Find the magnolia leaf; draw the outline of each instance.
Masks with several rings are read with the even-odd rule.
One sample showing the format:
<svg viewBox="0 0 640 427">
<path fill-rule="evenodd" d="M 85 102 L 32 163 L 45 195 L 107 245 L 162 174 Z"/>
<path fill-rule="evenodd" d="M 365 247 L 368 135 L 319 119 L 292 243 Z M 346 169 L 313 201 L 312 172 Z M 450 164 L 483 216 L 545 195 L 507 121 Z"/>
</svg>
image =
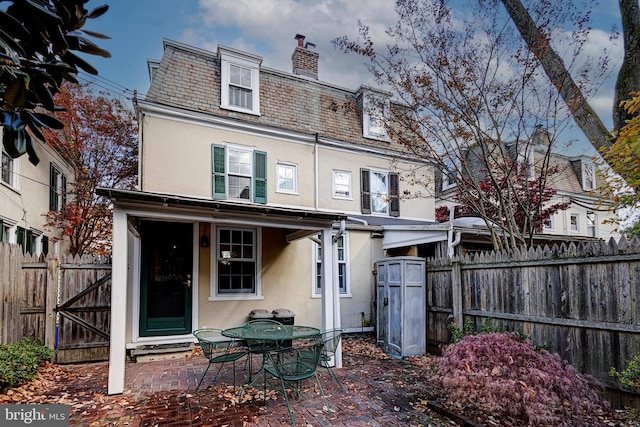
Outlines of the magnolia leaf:
<svg viewBox="0 0 640 427">
<path fill-rule="evenodd" d="M 19 77 L 9 83 L 5 88 L 4 97 L 5 101 L 12 107 L 23 107 L 27 99 L 27 94 L 25 81 L 23 76 L 17 76 Z"/>
<path fill-rule="evenodd" d="M 82 59 L 76 55 L 69 51 L 67 51 L 62 57 L 63 60 L 72 65 L 74 65 L 80 68 L 86 72 L 93 75 L 97 75 L 98 71 L 92 66 Z"/>
<path fill-rule="evenodd" d="M 87 16 L 88 19 L 93 19 L 97 18 L 107 12 L 107 11 L 109 7 L 108 5 L 104 4 L 93 9 Z"/>
<path fill-rule="evenodd" d="M 103 34 L 101 33 L 96 32 L 84 29 L 80 30 L 87 35 L 88 35 L 95 38 L 102 39 L 111 39 L 111 37 Z"/>
</svg>

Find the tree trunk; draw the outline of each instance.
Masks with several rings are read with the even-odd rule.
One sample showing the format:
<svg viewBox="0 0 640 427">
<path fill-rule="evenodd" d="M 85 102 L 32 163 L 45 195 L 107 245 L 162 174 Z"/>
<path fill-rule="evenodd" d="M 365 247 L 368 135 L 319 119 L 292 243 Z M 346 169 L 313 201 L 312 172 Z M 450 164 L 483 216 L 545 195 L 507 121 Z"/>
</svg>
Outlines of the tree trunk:
<svg viewBox="0 0 640 427">
<path fill-rule="evenodd" d="M 613 116 L 614 130 L 619 131 L 632 116 L 627 113 L 620 105 L 620 102 L 629 98 L 630 92 L 640 91 L 640 56 L 638 53 L 640 50 L 640 11 L 638 5 L 638 0 L 619 0 L 621 10 L 624 44 L 624 57 L 622 65 L 617 78 L 613 110 Z"/>
<path fill-rule="evenodd" d="M 515 25 L 532 53 L 537 57 L 550 80 L 557 89 L 570 111 L 576 123 L 594 147 L 598 150 L 603 147 L 610 147 L 612 143 L 612 136 L 590 105 L 564 65 L 563 61 L 550 45 L 547 37 L 536 25 L 528 12 L 520 0 L 501 0 Z M 631 2 L 635 1 L 637 6 L 637 0 L 620 0 L 621 4 L 626 1 Z"/>
</svg>

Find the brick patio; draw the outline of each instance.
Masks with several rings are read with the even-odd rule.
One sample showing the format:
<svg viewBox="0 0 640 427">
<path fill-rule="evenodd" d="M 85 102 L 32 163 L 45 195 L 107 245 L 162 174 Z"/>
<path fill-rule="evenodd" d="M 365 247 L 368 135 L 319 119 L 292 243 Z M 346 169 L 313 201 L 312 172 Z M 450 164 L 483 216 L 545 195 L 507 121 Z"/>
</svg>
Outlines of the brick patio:
<svg viewBox="0 0 640 427">
<path fill-rule="evenodd" d="M 126 366 L 125 393 L 117 396 L 106 396 L 106 387 L 108 366 L 106 362 L 89 364 L 67 365 L 79 378 L 74 382 L 70 382 L 51 393 L 67 393 L 71 396 L 93 396 L 96 404 L 76 404 L 77 410 L 72 404 L 71 425 L 92 426 L 231 426 L 265 427 L 290 425 L 286 404 L 275 382 L 266 394 L 277 398 L 267 400 L 265 406 L 262 399 L 256 398 L 244 403 L 232 404 L 229 399 L 231 393 L 231 370 L 224 369 L 214 385 L 211 381 L 216 367 L 210 369 L 198 393 L 194 391 L 208 363 L 204 357 L 196 354 L 170 359 L 142 362 L 129 362 Z M 343 355 L 343 369 L 335 370 L 345 389 L 344 393 L 323 368 L 319 370 L 321 380 L 331 411 L 326 411 L 320 394 L 313 380 L 305 381 L 300 400 L 290 399 L 297 426 L 381 426 L 408 426 L 436 427 L 460 425 L 429 410 L 427 404 L 429 388 L 419 367 L 400 360 L 348 354 Z M 247 373 L 245 364 L 241 363 L 237 371 L 238 386 L 246 380 Z M 252 396 L 263 390 L 261 382 L 246 395 Z"/>
</svg>

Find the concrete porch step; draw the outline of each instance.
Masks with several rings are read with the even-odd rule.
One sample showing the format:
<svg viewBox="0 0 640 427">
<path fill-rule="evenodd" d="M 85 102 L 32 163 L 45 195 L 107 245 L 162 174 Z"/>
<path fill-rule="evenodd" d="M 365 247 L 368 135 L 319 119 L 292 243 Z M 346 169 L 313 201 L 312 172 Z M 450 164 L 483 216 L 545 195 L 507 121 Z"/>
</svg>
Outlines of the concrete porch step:
<svg viewBox="0 0 640 427">
<path fill-rule="evenodd" d="M 191 342 L 185 342 L 183 343 L 160 344 L 154 345 L 144 345 L 131 350 L 130 355 L 131 359 L 137 362 L 164 360 L 184 357 L 190 353 L 197 345 Z"/>
</svg>

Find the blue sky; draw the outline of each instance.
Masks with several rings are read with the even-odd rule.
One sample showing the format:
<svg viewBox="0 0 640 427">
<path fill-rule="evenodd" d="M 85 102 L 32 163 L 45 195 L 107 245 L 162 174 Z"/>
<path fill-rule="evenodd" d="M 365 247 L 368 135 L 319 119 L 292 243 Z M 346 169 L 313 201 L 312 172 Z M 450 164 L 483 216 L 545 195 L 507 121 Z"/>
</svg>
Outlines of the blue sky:
<svg viewBox="0 0 640 427">
<path fill-rule="evenodd" d="M 104 3 L 109 4 L 109 11 L 97 19 L 88 21 L 85 28 L 108 35 L 112 40 L 95 40 L 99 45 L 111 52 L 111 59 L 88 57 L 89 62 L 100 71 L 97 79 L 82 72 L 81 81 L 93 80 L 99 89 L 106 89 L 118 95 L 125 89 L 145 94 L 149 86 L 147 59 L 161 59 L 163 38 L 169 39 L 215 52 L 219 44 L 262 55 L 264 66 L 291 72 L 291 55 L 296 45 L 295 33 L 305 34 L 307 41 L 314 43 L 319 54 L 319 79 L 351 89 L 371 81 L 361 58 L 341 53 L 334 48 L 330 41 L 344 35 L 356 37 L 358 19 L 369 25 L 373 36 L 383 37 L 384 30 L 396 21 L 392 0 L 142 0 L 90 0 L 86 7 L 90 9 Z M 600 0 L 593 12 L 595 30 L 588 43 L 588 51 L 597 53 L 605 48 L 611 49 L 610 67 L 611 77 L 605 81 L 590 102 L 607 126 L 611 126 L 613 86 L 622 57 L 621 39 L 613 43 L 608 37 L 613 26 L 621 29 L 618 0 Z"/>
</svg>

